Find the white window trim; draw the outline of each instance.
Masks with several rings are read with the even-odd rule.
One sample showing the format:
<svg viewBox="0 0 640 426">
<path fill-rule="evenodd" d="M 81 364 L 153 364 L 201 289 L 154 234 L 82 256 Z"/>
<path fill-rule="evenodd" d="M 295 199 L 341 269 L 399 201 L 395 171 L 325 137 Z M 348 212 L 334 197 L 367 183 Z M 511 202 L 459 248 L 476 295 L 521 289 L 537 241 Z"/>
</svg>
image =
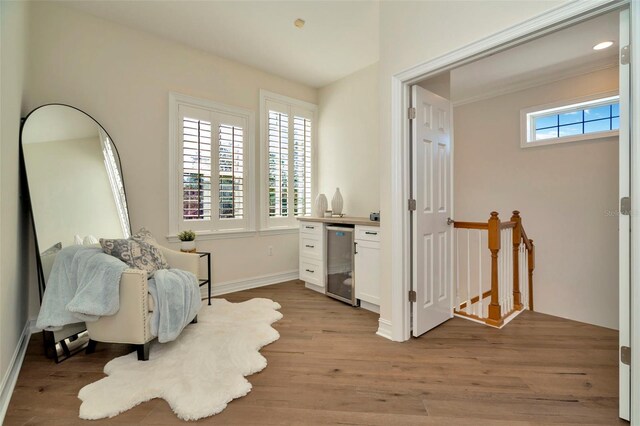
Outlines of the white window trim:
<svg viewBox="0 0 640 426">
<path fill-rule="evenodd" d="M 247 129 L 243 135 L 244 167 L 245 182 L 244 187 L 244 212 L 247 218 L 246 227 L 235 229 L 210 230 L 206 231 L 196 231 L 198 238 L 203 240 L 252 236 L 256 234 L 255 219 L 255 177 L 254 173 L 255 129 L 255 113 L 248 109 L 228 105 L 177 93 L 169 92 L 169 230 L 168 241 L 173 242 L 179 241 L 177 235 L 180 231 L 180 225 L 182 221 L 181 215 L 180 194 L 182 190 L 180 172 L 181 168 L 177 166 L 178 159 L 182 157 L 181 152 L 182 148 L 180 135 L 181 125 L 178 118 L 180 105 L 202 108 L 225 114 L 235 115 L 247 120 Z"/>
<path fill-rule="evenodd" d="M 527 148 L 540 146 L 553 145 L 570 142 L 575 142 L 614 137 L 619 134 L 618 130 L 607 131 L 554 138 L 535 141 L 536 140 L 530 140 L 533 130 L 531 126 L 532 121 L 530 114 L 535 112 L 546 113 L 553 112 L 554 109 L 562 109 L 572 105 L 588 102 L 600 99 L 614 98 L 619 95 L 616 90 L 611 92 L 603 92 L 590 95 L 527 108 L 520 111 L 520 127 L 521 131 L 520 144 L 521 148 Z"/>
<path fill-rule="evenodd" d="M 287 104 L 292 107 L 297 107 L 312 112 L 312 146 L 311 150 L 312 160 L 311 186 L 312 190 L 312 210 L 317 192 L 317 150 L 318 107 L 314 104 L 261 89 L 260 94 L 260 184 L 260 235 L 272 235 L 292 233 L 296 231 L 299 227 L 297 217 L 291 216 L 284 218 L 269 218 L 268 191 L 268 150 L 267 129 L 268 123 L 266 103 L 270 101 Z M 269 222 L 280 222 L 281 224 L 275 225 Z"/>
</svg>

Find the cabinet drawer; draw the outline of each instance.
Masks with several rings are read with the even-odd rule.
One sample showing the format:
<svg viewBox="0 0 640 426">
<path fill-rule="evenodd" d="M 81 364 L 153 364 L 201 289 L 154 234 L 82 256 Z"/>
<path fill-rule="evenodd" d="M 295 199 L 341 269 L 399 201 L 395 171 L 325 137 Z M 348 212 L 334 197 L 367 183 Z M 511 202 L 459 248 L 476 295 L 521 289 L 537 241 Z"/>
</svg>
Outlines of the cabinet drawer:
<svg viewBox="0 0 640 426">
<path fill-rule="evenodd" d="M 299 273 L 300 277 L 300 280 L 304 281 L 320 286 L 324 286 L 323 274 L 322 265 L 321 261 L 317 261 L 309 259 L 304 258 L 300 258 L 300 269 Z"/>
<path fill-rule="evenodd" d="M 358 240 L 372 241 L 379 242 L 380 240 L 380 230 L 378 227 L 364 226 L 356 226 L 355 230 L 356 234 L 355 235 L 355 239 Z"/>
<path fill-rule="evenodd" d="M 316 222 L 307 222 L 301 221 L 300 224 L 300 233 L 302 234 L 306 234 L 315 235 L 318 237 L 322 236 L 323 225 L 322 223 Z"/>
<path fill-rule="evenodd" d="M 310 257 L 318 259 L 322 259 L 323 249 L 322 251 L 321 237 L 317 236 L 313 234 L 300 233 L 300 246 L 299 255 L 302 257 Z"/>
</svg>

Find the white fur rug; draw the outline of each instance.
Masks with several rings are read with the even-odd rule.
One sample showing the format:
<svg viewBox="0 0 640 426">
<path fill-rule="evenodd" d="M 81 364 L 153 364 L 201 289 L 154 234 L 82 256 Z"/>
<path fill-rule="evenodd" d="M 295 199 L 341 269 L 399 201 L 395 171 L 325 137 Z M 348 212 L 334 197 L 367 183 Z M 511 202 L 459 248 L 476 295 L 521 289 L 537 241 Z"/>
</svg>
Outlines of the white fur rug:
<svg viewBox="0 0 640 426">
<path fill-rule="evenodd" d="M 179 418 L 186 420 L 194 420 L 213 415 L 223 411 L 229 402 L 250 393 L 252 386 L 244 377 L 263 370 L 268 362 L 258 351 L 262 347 L 279 339 L 279 333 L 270 325 L 282 318 L 279 304 L 267 299 L 256 298 L 242 303 L 231 303 L 223 299 L 212 299 L 212 306 L 204 305 L 198 315 L 198 323 L 188 325 L 176 341 L 159 345 L 155 340 L 151 347 L 149 361 L 138 361 L 135 352 L 115 359 L 106 364 L 104 371 L 108 376 L 81 389 L 78 396 L 83 401 L 80 408 L 80 419 L 98 419 L 115 416 L 143 402 L 156 398 L 164 398 Z"/>
</svg>

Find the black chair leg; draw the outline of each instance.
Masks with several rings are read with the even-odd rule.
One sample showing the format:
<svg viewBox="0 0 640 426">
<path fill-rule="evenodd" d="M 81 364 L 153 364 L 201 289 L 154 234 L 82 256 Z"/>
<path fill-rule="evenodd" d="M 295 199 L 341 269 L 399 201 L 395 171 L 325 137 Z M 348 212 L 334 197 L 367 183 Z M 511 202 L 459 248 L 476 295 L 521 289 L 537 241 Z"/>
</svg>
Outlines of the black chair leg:
<svg viewBox="0 0 640 426">
<path fill-rule="evenodd" d="M 85 353 L 88 355 L 94 353 L 98 342 L 90 339 L 87 345 Z"/>
<path fill-rule="evenodd" d="M 141 361 L 148 361 L 149 357 L 149 353 L 150 347 L 151 342 L 148 342 L 144 344 L 136 345 L 138 360 Z"/>
<path fill-rule="evenodd" d="M 196 324 L 198 321 L 198 317 L 197 314 L 191 322 L 191 324 Z"/>
</svg>

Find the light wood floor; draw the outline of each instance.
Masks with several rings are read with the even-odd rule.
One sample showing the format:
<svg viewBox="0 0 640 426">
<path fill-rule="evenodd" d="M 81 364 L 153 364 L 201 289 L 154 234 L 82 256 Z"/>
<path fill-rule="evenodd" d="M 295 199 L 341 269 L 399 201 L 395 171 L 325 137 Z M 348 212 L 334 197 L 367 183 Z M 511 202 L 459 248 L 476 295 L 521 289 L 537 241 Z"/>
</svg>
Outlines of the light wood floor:
<svg viewBox="0 0 640 426">
<path fill-rule="evenodd" d="M 301 282 L 295 281 L 223 296 L 235 303 L 255 297 L 268 297 L 280 303 L 285 317 L 274 325 L 282 338 L 261 350 L 269 364 L 265 370 L 248 378 L 254 387 L 248 396 L 232 401 L 224 412 L 199 422 L 213 424 L 314 424 L 433 425 L 626 424 L 617 417 L 617 332 L 537 313 L 525 312 L 500 331 L 456 317 L 420 338 L 403 343 L 395 343 L 377 336 L 377 315 L 361 309 L 355 309 L 304 288 Z M 80 402 L 76 397 L 81 387 L 102 377 L 102 368 L 110 359 L 128 352 L 127 346 L 100 344 L 93 355 L 80 354 L 58 365 L 42 356 L 40 334 L 32 338 L 5 421 L 7 425 L 26 424 L 65 425 L 83 423 L 77 418 Z M 154 399 L 112 419 L 91 424 L 181 424 L 164 400 Z"/>
</svg>

